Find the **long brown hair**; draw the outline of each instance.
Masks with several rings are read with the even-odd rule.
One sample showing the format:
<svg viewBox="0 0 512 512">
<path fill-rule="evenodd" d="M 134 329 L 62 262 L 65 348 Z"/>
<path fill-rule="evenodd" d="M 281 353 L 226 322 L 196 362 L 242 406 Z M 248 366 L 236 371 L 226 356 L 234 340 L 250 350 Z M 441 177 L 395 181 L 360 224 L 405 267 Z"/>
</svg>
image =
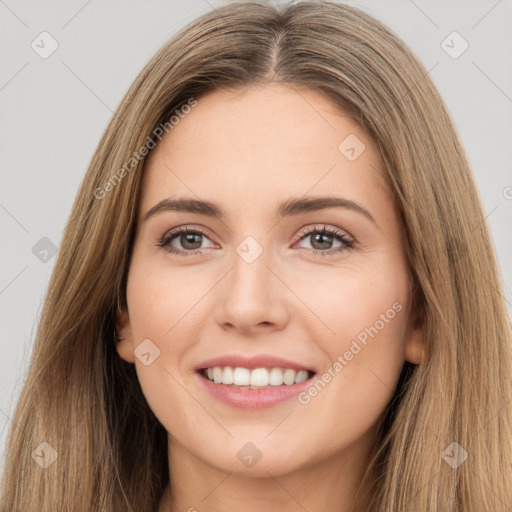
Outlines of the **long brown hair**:
<svg viewBox="0 0 512 512">
<path fill-rule="evenodd" d="M 454 512 L 511 510 L 512 502 L 512 414 L 511 410 L 512 336 L 491 241 L 468 161 L 447 109 L 422 64 L 393 32 L 361 10 L 330 1 L 297 2 L 284 7 L 249 2 L 233 3 L 206 14 L 181 31 L 152 58 L 129 89 L 101 139 L 73 205 L 46 296 L 29 369 L 10 428 L 0 512 L 58 511 L 155 511 L 169 477 L 167 465 L 167 433 L 151 411 L 141 391 L 134 367 L 118 357 L 112 336 L 117 307 L 126 305 L 125 290 L 144 162 L 140 148 L 157 142 L 156 129 L 166 123 L 177 109 L 212 90 L 275 81 L 320 90 L 358 122 L 379 146 L 390 186 L 403 226 L 403 235 L 414 292 L 415 306 L 421 313 L 426 339 L 425 361 L 418 366 L 403 365 L 408 378 L 402 379 L 386 413 L 368 475 L 373 475 L 366 507 L 374 512 Z M 58 459 L 44 469 L 32 454 L 53 454 L 45 442 L 55 450 Z M 466 454 L 468 458 L 455 468 L 449 461 Z"/>
</svg>

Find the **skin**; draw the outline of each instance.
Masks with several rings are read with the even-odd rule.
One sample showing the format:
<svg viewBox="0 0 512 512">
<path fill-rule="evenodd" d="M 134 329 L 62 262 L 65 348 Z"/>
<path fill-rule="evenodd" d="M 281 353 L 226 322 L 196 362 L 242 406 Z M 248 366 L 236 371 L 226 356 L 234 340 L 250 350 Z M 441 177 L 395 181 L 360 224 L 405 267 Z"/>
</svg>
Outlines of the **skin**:
<svg viewBox="0 0 512 512">
<path fill-rule="evenodd" d="M 228 91 L 220 89 L 199 99 L 197 104 L 150 153 L 147 161 L 127 288 L 128 309 L 119 313 L 117 331 L 125 339 L 116 345 L 121 358 L 135 364 L 141 386 L 150 407 L 168 432 L 170 482 L 162 497 L 159 511 L 292 511 L 355 510 L 352 505 L 376 437 L 375 424 L 393 395 L 404 361 L 420 364 L 424 342 L 422 328 L 410 306 L 409 280 L 399 219 L 383 177 L 382 162 L 376 146 L 364 131 L 333 102 L 316 91 L 274 83 Z M 215 399 L 201 386 L 193 369 L 207 358 L 228 354 L 270 354 L 315 367 L 320 377 L 367 327 L 373 326 L 395 302 L 403 307 L 307 405 L 294 398 L 263 410 L 236 409 Z M 369 211 L 377 224 L 355 210 L 332 208 L 281 218 L 275 214 L 280 201 L 303 197 L 335 196 L 356 202 Z M 227 214 L 222 220 L 195 213 L 164 211 L 144 221 L 145 214 L 162 199 L 179 197 L 215 201 Z M 203 251 L 186 257 L 172 254 L 157 244 L 171 229 L 188 226 L 205 232 L 195 241 L 176 235 L 171 246 L 185 252 Z M 302 232 L 325 226 L 335 228 L 355 243 L 353 248 L 334 253 L 344 243 L 335 237 L 315 243 L 315 233 L 300 237 Z M 256 239 L 264 252 L 250 265 L 235 250 L 248 235 Z M 337 147 L 349 134 L 355 134 L 367 148 L 352 162 Z M 161 351 L 159 357 L 146 367 L 133 352 L 147 338 Z M 247 468 L 236 455 L 250 441 L 263 455 L 255 465 Z"/>
</svg>

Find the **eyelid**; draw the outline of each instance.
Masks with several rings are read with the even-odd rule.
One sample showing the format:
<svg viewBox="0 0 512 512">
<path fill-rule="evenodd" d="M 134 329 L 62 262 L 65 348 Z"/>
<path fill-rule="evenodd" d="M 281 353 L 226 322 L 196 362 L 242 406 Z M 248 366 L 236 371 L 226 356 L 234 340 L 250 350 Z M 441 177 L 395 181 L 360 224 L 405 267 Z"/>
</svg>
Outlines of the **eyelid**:
<svg viewBox="0 0 512 512">
<path fill-rule="evenodd" d="M 299 230 L 298 235 L 297 234 L 299 240 L 304 236 L 310 234 L 314 232 L 319 232 L 326 231 L 327 233 L 339 236 L 343 235 L 355 242 L 355 238 L 347 231 L 341 228 L 324 223 L 316 223 L 307 225 Z"/>
</svg>

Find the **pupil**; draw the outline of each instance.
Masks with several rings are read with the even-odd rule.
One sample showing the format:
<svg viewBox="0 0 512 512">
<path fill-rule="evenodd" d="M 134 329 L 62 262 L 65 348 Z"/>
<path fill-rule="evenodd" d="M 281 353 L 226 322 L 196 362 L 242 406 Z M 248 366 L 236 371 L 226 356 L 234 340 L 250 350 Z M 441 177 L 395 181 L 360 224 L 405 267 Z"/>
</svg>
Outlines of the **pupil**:
<svg viewBox="0 0 512 512">
<path fill-rule="evenodd" d="M 190 243 L 193 245 L 194 243 L 199 244 L 198 247 L 189 247 L 187 248 L 191 249 L 195 249 L 199 247 L 200 247 L 201 243 L 200 241 L 198 242 L 197 240 L 201 235 L 191 233 L 183 235 L 185 239 L 185 241 L 184 247 L 188 246 L 186 245 Z"/>
<path fill-rule="evenodd" d="M 313 236 L 313 247 L 318 241 L 321 245 L 322 241 L 324 242 L 328 242 L 331 241 L 328 239 L 332 238 L 331 235 L 328 235 L 323 233 L 319 233 Z M 325 246 L 320 246 L 320 248 L 325 248 Z M 323 236 L 323 240 L 322 238 Z"/>
</svg>

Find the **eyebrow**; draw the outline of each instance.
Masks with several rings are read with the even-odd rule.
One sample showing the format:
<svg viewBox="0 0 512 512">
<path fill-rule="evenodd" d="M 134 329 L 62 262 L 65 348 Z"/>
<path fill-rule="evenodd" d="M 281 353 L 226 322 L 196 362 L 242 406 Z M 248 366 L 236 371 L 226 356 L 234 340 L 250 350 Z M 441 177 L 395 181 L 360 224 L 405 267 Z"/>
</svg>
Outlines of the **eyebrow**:
<svg viewBox="0 0 512 512">
<path fill-rule="evenodd" d="M 339 197 L 319 197 L 315 198 L 291 198 L 280 204 L 277 209 L 277 214 L 280 218 L 319 211 L 330 208 L 341 208 L 351 210 L 363 215 L 372 222 L 380 229 L 377 223 L 369 211 L 359 204 L 353 201 Z M 221 219 L 225 217 L 224 213 L 218 205 L 209 201 L 185 198 L 172 199 L 168 198 L 161 201 L 150 209 L 144 217 L 144 221 L 157 214 L 168 211 L 185 212 L 198 214 Z"/>
</svg>

